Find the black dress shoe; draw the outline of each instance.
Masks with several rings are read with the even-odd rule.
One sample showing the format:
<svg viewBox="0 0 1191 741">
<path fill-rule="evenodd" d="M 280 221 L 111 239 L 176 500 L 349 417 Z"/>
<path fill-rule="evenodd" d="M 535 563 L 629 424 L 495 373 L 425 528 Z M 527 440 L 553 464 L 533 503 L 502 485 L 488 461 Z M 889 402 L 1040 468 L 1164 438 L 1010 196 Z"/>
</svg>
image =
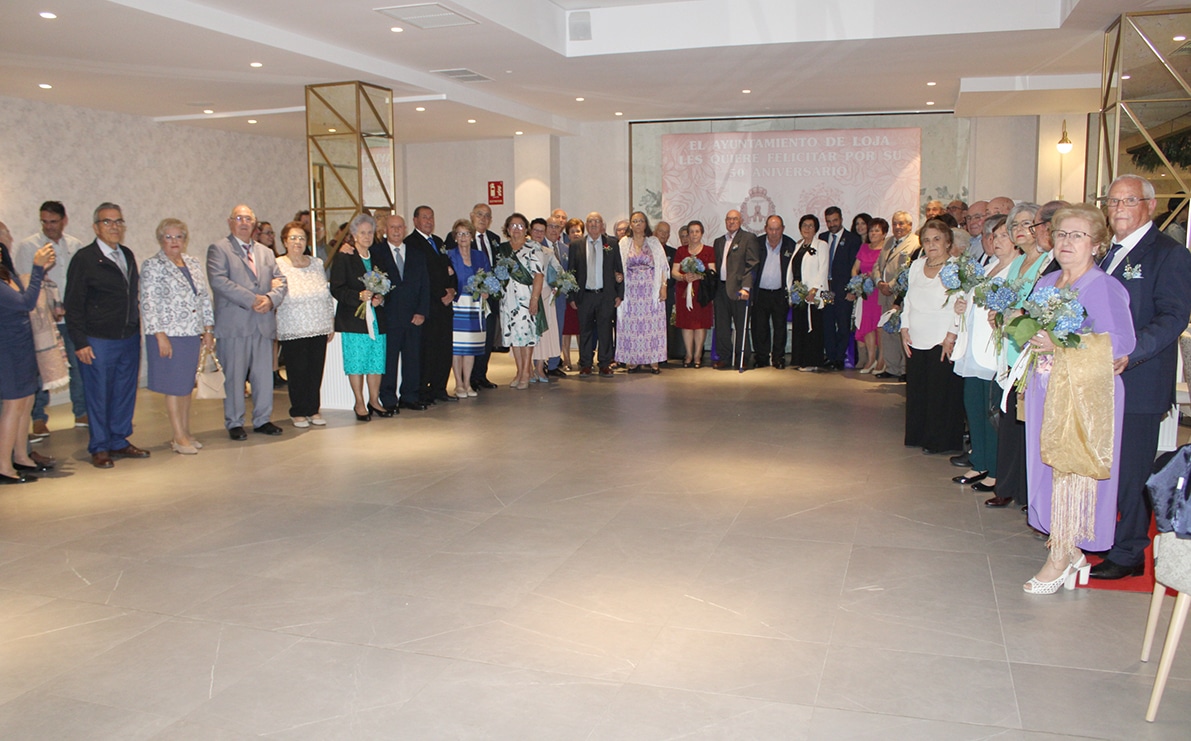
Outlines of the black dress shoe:
<svg viewBox="0 0 1191 741">
<path fill-rule="evenodd" d="M 961 453 L 961 454 L 953 456 L 948 460 L 952 466 L 963 468 L 971 468 L 969 453 Z"/>
<path fill-rule="evenodd" d="M 425 411 L 429 406 L 419 401 L 400 401 L 398 407 L 404 409 L 408 409 L 418 411 Z"/>
<path fill-rule="evenodd" d="M 371 414 L 370 412 L 363 414 L 356 412 L 355 413 L 353 409 L 357 421 L 362 422 L 371 422 Z"/>
<path fill-rule="evenodd" d="M 953 483 L 962 485 L 973 484 L 982 480 L 987 477 L 987 472 L 980 472 L 973 476 L 960 475 L 952 478 Z"/>
<path fill-rule="evenodd" d="M 996 491 L 996 484 L 989 484 L 982 482 L 976 482 L 971 485 L 972 489 L 978 492 L 987 493 Z"/>
<path fill-rule="evenodd" d="M 1002 508 L 1007 506 L 1013 502 L 1013 497 L 994 497 L 984 501 L 984 506 L 991 508 Z"/>
<path fill-rule="evenodd" d="M 393 416 L 395 412 L 385 408 L 378 408 L 368 403 L 367 407 L 369 414 L 384 418 L 389 418 Z"/>
<path fill-rule="evenodd" d="M 552 377 L 559 377 L 559 378 L 567 376 L 566 372 L 561 368 L 555 368 L 546 371 L 546 375 Z"/>
<path fill-rule="evenodd" d="M 253 428 L 254 432 L 262 434 L 273 435 L 273 436 L 282 434 L 283 429 L 269 421 L 259 426 Z"/>
<path fill-rule="evenodd" d="M 0 474 L 0 485 L 19 484 L 37 481 L 36 477 L 30 476 L 18 471 L 16 476 L 11 476 Z"/>
<path fill-rule="evenodd" d="M 873 375 L 874 378 L 883 379 L 889 379 L 894 378 L 893 374 L 889 373 L 885 371 L 880 372 Z"/>
<path fill-rule="evenodd" d="M 897 377 L 898 382 L 904 383 L 907 382 L 907 378 L 906 374 L 903 373 Z"/>
<path fill-rule="evenodd" d="M 228 430 L 229 437 L 233 440 L 242 441 L 247 439 L 247 435 L 243 426 L 237 426 L 229 429 Z"/>
<path fill-rule="evenodd" d="M 286 379 L 281 376 L 279 371 L 273 371 L 273 382 L 274 388 L 284 388 L 288 386 Z"/>
<path fill-rule="evenodd" d="M 435 397 L 435 401 L 458 402 L 458 397 L 453 395 L 447 394 L 440 394 Z"/>
<path fill-rule="evenodd" d="M 773 361 L 773 367 L 776 369 L 785 369 L 786 365 L 785 360 L 778 359 Z"/>
<path fill-rule="evenodd" d="M 50 471 L 53 467 L 36 463 L 32 465 L 21 464 L 14 461 L 13 464 L 14 468 L 18 473 L 29 472 L 43 472 Z"/>
<path fill-rule="evenodd" d="M 1110 580 L 1115 580 L 1127 577 L 1140 576 L 1144 575 L 1145 571 L 1145 563 L 1138 564 L 1134 566 L 1127 566 L 1121 565 L 1106 559 L 1104 561 L 1091 567 L 1090 574 L 1091 578 L 1095 579 Z"/>
</svg>

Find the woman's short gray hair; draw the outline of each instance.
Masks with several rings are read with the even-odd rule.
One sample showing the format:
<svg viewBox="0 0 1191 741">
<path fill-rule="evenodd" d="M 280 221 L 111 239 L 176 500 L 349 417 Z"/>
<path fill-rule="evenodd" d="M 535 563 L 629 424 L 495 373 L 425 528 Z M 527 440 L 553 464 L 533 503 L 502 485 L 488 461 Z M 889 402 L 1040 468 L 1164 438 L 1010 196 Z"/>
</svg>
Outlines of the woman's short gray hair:
<svg viewBox="0 0 1191 741">
<path fill-rule="evenodd" d="M 375 233 L 376 227 L 376 222 L 374 218 L 368 214 L 364 213 L 360 213 L 351 220 L 349 227 L 350 232 L 354 235 L 362 224 L 367 224 L 371 226 Z"/>
</svg>

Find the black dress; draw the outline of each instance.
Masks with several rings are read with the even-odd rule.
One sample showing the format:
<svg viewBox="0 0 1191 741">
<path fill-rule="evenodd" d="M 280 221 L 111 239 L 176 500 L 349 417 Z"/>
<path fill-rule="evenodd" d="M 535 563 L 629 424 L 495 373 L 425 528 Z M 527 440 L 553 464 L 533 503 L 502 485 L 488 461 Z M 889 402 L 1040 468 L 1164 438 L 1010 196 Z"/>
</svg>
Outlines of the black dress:
<svg viewBox="0 0 1191 741">
<path fill-rule="evenodd" d="M 0 400 L 15 400 L 33 395 L 41 387 L 31 324 L 30 313 L 36 305 L 40 292 L 44 271 L 42 267 L 34 266 L 31 274 L 29 288 L 23 288 L 20 278 L 5 268 L 0 269 L 0 277 L 8 276 L 21 289 L 15 291 L 7 281 L 0 281 Z"/>
</svg>

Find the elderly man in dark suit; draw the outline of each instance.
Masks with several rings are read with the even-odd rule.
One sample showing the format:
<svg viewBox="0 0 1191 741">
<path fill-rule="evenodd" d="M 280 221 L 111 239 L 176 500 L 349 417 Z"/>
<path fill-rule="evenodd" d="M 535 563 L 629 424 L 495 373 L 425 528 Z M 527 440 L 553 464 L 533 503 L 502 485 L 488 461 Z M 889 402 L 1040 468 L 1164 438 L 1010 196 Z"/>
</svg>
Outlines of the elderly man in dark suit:
<svg viewBox="0 0 1191 741">
<path fill-rule="evenodd" d="M 420 401 L 422 329 L 430 308 L 429 278 L 423 252 L 406 246 L 406 223 L 401 215 L 390 215 L 382 221 L 386 241 L 372 250 L 375 267 L 390 277 L 392 289 L 385 299 L 382 307 L 387 321 L 386 344 L 386 369 L 380 386 L 380 401 L 386 412 L 379 416 L 392 416 L 402 408 L 424 410 L 427 406 Z M 398 396 L 398 370 L 400 364 L 400 396 Z"/>
<path fill-rule="evenodd" d="M 430 306 L 422 332 L 422 360 L 420 402 L 429 406 L 438 401 L 458 401 L 457 397 L 448 394 L 446 386 L 452 367 L 453 301 L 458 289 L 456 276 L 447 253 L 443 239 L 433 234 L 436 219 L 430 206 L 421 205 L 414 210 L 413 221 L 414 228 L 404 240 L 407 247 L 423 252 L 429 278 Z"/>
<path fill-rule="evenodd" d="M 598 338 L 599 373 L 601 377 L 612 377 L 611 364 L 614 358 L 613 334 L 616 311 L 624 297 L 623 267 L 619 248 L 615 241 L 605 233 L 605 223 L 601 214 L 592 211 L 586 218 L 587 235 L 585 239 L 569 244 L 569 264 L 575 275 L 580 290 L 572 301 L 577 310 L 580 327 L 580 376 L 590 376 L 596 347 L 592 336 Z"/>
<path fill-rule="evenodd" d="M 728 369 L 736 366 L 737 361 L 743 366 L 746 349 L 746 322 L 754 276 L 753 272 L 760 260 L 760 247 L 755 235 L 741 228 L 742 216 L 738 210 L 730 210 L 725 217 L 726 234 L 713 242 L 717 271 L 721 285 L 714 298 L 714 333 L 717 358 L 714 367 L 718 369 Z M 735 326 L 735 341 L 733 341 L 733 326 Z"/>
<path fill-rule="evenodd" d="M 1124 383 L 1125 401 L 1118 495 L 1118 520 L 1113 547 L 1102 562 L 1091 569 L 1092 578 L 1115 579 L 1144 573 L 1144 552 L 1149 543 L 1150 511 L 1145 486 L 1156 456 L 1160 421 L 1173 406 L 1179 335 L 1186 329 L 1191 315 L 1191 252 L 1161 232 L 1151 221 L 1157 206 L 1153 185 L 1137 175 L 1123 175 L 1111 183 L 1106 200 L 1113 245 L 1100 263 L 1100 267 L 1122 283 L 1128 292 L 1137 341 L 1133 353 L 1117 361 L 1116 368 Z"/>
<path fill-rule="evenodd" d="M 206 268 L 214 302 L 216 353 L 224 369 L 226 397 L 224 401 L 225 424 L 230 438 L 239 441 L 246 440 L 243 384 L 246 377 L 251 383 L 253 403 L 252 426 L 256 433 L 279 436 L 283 430 L 271 422 L 273 403 L 273 343 L 276 336 L 275 308 L 281 304 L 287 293 L 286 279 L 277 266 L 273 250 L 251 239 L 257 220 L 251 208 L 240 204 L 233 209 L 228 219 L 230 235 L 208 246 Z"/>
<path fill-rule="evenodd" d="M 787 320 L 790 305 L 786 280 L 788 266 L 796 248 L 796 242 L 784 234 L 784 221 L 779 215 L 770 215 L 766 221 L 765 238 L 761 244 L 754 301 L 754 313 L 752 321 L 752 335 L 755 367 L 763 367 L 771 364 L 778 369 L 785 368 L 785 350 L 787 338 Z"/>
<path fill-rule="evenodd" d="M 822 368 L 841 371 L 844 367 L 846 351 L 852 336 L 852 316 L 854 304 L 846 299 L 846 287 L 851 277 L 851 271 L 861 246 L 861 240 L 858 234 L 843 228 L 842 211 L 838 206 L 829 206 L 824 213 L 827 230 L 819 235 L 819 239 L 828 244 L 829 254 L 829 274 L 828 287 L 835 295 L 835 301 L 824 308 L 824 339 L 826 359 Z"/>
<path fill-rule="evenodd" d="M 132 250 L 121 244 L 125 231 L 125 224 L 120 206 L 106 202 L 95 209 L 93 223 L 96 239 L 73 256 L 68 267 L 65 300 L 66 326 L 76 349 L 75 354 L 79 362 L 89 426 L 88 451 L 96 468 L 113 468 L 113 457 L 144 458 L 151 454 L 130 443 L 140 361 L 139 275 Z"/>
</svg>

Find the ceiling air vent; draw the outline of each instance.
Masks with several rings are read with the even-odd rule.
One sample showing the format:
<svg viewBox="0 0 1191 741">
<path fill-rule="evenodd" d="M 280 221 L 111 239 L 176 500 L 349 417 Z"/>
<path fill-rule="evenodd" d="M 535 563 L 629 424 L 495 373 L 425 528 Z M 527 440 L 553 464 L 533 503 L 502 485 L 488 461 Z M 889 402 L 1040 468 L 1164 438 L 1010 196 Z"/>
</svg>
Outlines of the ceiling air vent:
<svg viewBox="0 0 1191 741">
<path fill-rule="evenodd" d="M 420 3 L 416 4 L 375 8 L 376 11 L 408 25 L 423 29 L 435 29 L 477 24 L 475 20 L 460 14 L 442 5 L 435 3 Z"/>
<path fill-rule="evenodd" d="M 444 76 L 458 82 L 469 83 L 473 83 L 491 81 L 491 79 L 479 73 L 469 69 L 463 68 L 451 69 L 431 70 L 432 74 L 436 74 Z"/>
</svg>

